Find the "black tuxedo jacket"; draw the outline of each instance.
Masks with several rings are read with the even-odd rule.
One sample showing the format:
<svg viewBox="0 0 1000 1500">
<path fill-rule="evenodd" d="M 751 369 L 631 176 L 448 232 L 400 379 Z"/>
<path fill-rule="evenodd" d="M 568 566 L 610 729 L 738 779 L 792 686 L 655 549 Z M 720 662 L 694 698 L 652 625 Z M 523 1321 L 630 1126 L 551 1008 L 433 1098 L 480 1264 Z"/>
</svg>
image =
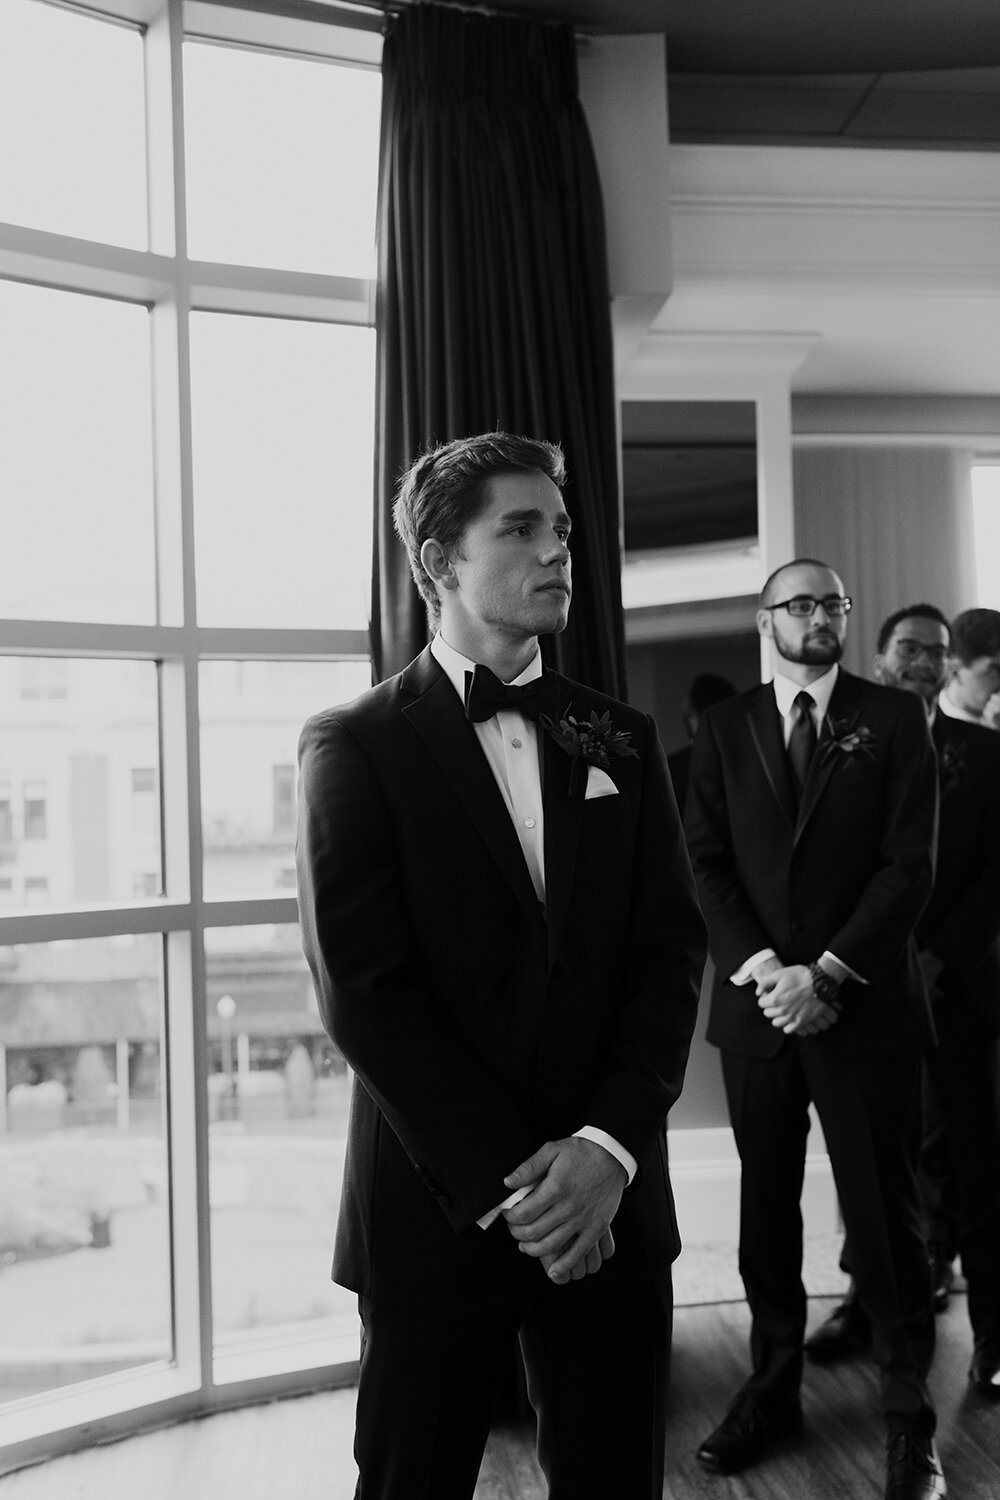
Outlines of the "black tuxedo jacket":
<svg viewBox="0 0 1000 1500">
<path fill-rule="evenodd" d="M 334 1279 L 364 1295 L 420 1304 L 502 1306 L 544 1276 L 539 1263 L 519 1253 L 503 1222 L 484 1232 L 475 1221 L 507 1195 L 502 1178 L 543 1143 L 589 1124 L 606 1130 L 634 1155 L 640 1167 L 613 1225 L 617 1249 L 657 1274 L 679 1250 L 665 1154 L 663 1120 L 681 1088 L 696 1006 L 705 935 L 663 754 L 650 718 L 554 674 L 559 716 L 610 712 L 614 728 L 628 732 L 639 756 L 610 762 L 619 795 L 584 801 L 568 797 L 570 758 L 542 728 L 546 909 L 539 905 L 511 820 L 475 733 L 450 682 L 427 649 L 407 670 L 353 702 L 311 718 L 301 734 L 298 858 L 302 933 L 324 1023 L 356 1073 L 334 1263 Z"/>
<path fill-rule="evenodd" d="M 938 759 L 940 794 L 940 820 L 936 872 L 932 896 L 917 926 L 918 946 L 929 949 L 945 966 L 937 984 L 936 1016 L 947 1010 L 950 1029 L 989 1038 L 1000 1034 L 1000 732 L 946 717 L 938 712 L 931 732 Z"/>
<path fill-rule="evenodd" d="M 679 811 L 683 820 L 686 802 L 690 763 L 692 750 L 691 745 L 687 744 L 667 756 L 667 763 Z"/>
<path fill-rule="evenodd" d="M 797 812 L 773 687 L 768 683 L 712 707 L 703 717 L 694 743 L 687 803 L 687 835 L 717 968 L 707 1039 L 727 1052 L 765 1058 L 793 1042 L 760 1012 L 752 984 L 737 987 L 728 980 L 755 952 L 772 947 L 784 964 L 809 963 L 827 949 L 868 983 L 845 982 L 841 1020 L 816 1039 L 818 1045 L 857 1055 L 921 1051 L 932 1044 L 934 1034 L 912 933 L 931 890 L 937 800 L 935 762 L 922 703 L 903 691 L 871 684 L 840 670 Z"/>
</svg>

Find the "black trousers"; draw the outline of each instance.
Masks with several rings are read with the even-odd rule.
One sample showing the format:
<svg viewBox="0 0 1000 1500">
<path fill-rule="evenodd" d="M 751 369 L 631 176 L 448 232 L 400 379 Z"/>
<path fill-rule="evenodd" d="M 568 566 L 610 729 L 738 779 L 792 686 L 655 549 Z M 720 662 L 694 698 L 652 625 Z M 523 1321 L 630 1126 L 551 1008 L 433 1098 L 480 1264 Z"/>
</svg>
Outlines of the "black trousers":
<svg viewBox="0 0 1000 1500">
<path fill-rule="evenodd" d="M 925 1078 L 922 1144 L 918 1177 L 923 1205 L 925 1236 L 930 1254 L 939 1262 L 952 1262 L 958 1253 L 959 1202 L 946 1125 L 931 1079 L 928 1073 Z"/>
<path fill-rule="evenodd" d="M 933 1357 L 934 1329 L 929 1268 L 922 1231 L 916 1169 L 919 1148 L 921 1058 L 840 1058 L 816 1039 L 788 1040 L 777 1057 L 762 1060 L 723 1054 L 723 1070 L 732 1123 L 742 1164 L 740 1266 L 752 1315 L 750 1388 L 778 1405 L 796 1399 L 801 1381 L 807 1300 L 802 1281 L 802 1193 L 810 1102 L 815 1104 L 823 1129 L 845 1224 L 857 1294 L 873 1325 L 873 1353 L 880 1370 L 882 1405 L 888 1425 L 933 1431 L 935 1418 L 924 1382 Z"/>
<path fill-rule="evenodd" d="M 998 1095 L 998 1042 L 993 1038 L 968 1036 L 955 1027 L 947 1010 L 938 1015 L 939 1046 L 926 1057 L 926 1082 L 941 1116 L 958 1206 L 957 1246 L 968 1287 L 968 1309 L 974 1335 L 978 1338 L 1000 1337 L 1000 1101 Z"/>
<path fill-rule="evenodd" d="M 469 1500 L 474 1493 L 497 1391 L 519 1337 L 525 1364 L 529 1396 L 537 1417 L 538 1456 L 554 1500 L 661 1500 L 665 1449 L 665 1405 L 671 1326 L 668 1297 L 616 1256 L 594 1275 L 558 1288 L 539 1271 L 539 1294 L 507 1314 L 447 1316 L 425 1309 L 399 1309 L 362 1297 L 360 1305 L 363 1324 L 355 1444 L 359 1475 L 355 1500 Z"/>
</svg>

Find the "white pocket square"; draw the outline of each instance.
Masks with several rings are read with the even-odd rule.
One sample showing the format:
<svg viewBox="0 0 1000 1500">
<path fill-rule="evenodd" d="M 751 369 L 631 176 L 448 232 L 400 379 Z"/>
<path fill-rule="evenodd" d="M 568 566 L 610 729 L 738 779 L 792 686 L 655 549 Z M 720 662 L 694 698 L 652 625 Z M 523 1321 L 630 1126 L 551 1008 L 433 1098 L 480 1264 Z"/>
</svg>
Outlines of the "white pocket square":
<svg viewBox="0 0 1000 1500">
<path fill-rule="evenodd" d="M 609 796 L 618 795 L 618 789 L 609 775 L 598 767 L 591 765 L 588 769 L 588 777 L 584 800 L 589 800 Z"/>
</svg>

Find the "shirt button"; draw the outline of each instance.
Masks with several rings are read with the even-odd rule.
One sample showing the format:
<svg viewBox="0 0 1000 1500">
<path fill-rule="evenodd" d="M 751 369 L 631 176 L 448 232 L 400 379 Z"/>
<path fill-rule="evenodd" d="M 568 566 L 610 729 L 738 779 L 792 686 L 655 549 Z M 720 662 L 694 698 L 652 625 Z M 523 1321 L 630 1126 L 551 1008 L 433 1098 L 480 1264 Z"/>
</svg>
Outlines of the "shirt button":
<svg viewBox="0 0 1000 1500">
<path fill-rule="evenodd" d="M 514 738 L 511 740 L 511 744 L 514 749 L 518 749 L 522 747 L 522 741 L 518 738 Z"/>
<path fill-rule="evenodd" d="M 524 826 L 528 829 L 533 829 L 536 825 L 536 820 L 531 817 L 524 819 Z"/>
</svg>

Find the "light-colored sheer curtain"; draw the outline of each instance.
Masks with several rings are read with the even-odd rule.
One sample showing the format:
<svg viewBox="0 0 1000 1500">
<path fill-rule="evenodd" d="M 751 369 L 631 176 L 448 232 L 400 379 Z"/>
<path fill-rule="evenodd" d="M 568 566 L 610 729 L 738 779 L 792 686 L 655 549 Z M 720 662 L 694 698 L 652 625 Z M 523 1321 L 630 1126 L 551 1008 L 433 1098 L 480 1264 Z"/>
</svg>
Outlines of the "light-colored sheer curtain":
<svg viewBox="0 0 1000 1500">
<path fill-rule="evenodd" d="M 844 662 L 847 669 L 869 677 L 880 623 L 894 610 L 919 601 L 935 604 L 950 617 L 975 603 L 969 454 L 955 448 L 923 446 L 867 446 L 801 447 L 794 452 L 794 494 L 796 553 L 827 561 L 840 575 L 855 604 L 848 631 Z"/>
</svg>

